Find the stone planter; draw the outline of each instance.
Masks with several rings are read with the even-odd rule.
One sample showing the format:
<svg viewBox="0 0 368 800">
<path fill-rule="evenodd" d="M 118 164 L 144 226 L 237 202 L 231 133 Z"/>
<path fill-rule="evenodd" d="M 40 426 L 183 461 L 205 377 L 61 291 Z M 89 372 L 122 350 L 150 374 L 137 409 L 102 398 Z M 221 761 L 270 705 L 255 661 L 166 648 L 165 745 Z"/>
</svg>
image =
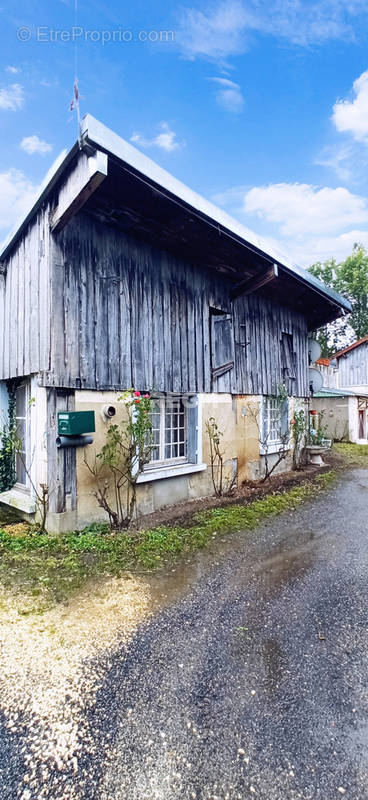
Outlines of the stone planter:
<svg viewBox="0 0 368 800">
<path fill-rule="evenodd" d="M 324 445 L 311 445 L 307 445 L 306 448 L 309 463 L 318 466 L 323 466 L 324 464 L 322 457 L 322 455 L 329 448 Z"/>
</svg>

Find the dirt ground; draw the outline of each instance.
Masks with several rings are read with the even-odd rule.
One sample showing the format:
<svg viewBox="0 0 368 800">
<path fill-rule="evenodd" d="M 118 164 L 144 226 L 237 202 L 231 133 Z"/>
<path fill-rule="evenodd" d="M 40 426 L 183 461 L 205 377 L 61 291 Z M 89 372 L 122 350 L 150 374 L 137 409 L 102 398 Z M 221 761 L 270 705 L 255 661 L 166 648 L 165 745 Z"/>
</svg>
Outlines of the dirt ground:
<svg viewBox="0 0 368 800">
<path fill-rule="evenodd" d="M 293 487 L 307 483 L 318 474 L 334 469 L 343 469 L 346 460 L 334 450 L 324 455 L 324 466 L 318 467 L 308 465 L 299 470 L 272 475 L 267 481 L 247 481 L 240 486 L 228 497 L 205 497 L 171 505 L 144 517 L 138 521 L 137 528 L 146 529 L 168 524 L 176 524 L 184 527 L 190 524 L 195 514 L 213 508 L 245 503 L 260 499 L 269 494 L 287 490 Z"/>
</svg>

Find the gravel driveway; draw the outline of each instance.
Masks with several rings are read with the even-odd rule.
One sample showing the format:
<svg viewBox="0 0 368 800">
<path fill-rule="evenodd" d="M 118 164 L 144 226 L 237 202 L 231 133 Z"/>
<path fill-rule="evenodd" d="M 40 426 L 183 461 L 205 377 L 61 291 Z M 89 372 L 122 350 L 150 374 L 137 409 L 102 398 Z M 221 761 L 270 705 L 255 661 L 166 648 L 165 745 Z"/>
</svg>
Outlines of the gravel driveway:
<svg viewBox="0 0 368 800">
<path fill-rule="evenodd" d="M 139 629 L 132 642 L 97 667 L 103 676 L 94 706 L 87 711 L 88 739 L 76 774 L 70 777 L 70 792 L 58 793 L 57 775 L 49 797 L 78 797 L 90 800 L 235 800 L 251 797 L 267 800 L 292 800 L 302 798 L 368 800 L 368 594 L 368 470 L 348 471 L 338 484 L 312 503 L 306 503 L 296 511 L 268 521 L 254 532 L 229 535 L 175 570 L 151 581 L 158 612 Z M 18 769 L 19 756 L 16 741 L 5 740 L 6 761 Z M 0 796 L 12 798 L 24 796 L 10 792 L 5 768 Z"/>
</svg>

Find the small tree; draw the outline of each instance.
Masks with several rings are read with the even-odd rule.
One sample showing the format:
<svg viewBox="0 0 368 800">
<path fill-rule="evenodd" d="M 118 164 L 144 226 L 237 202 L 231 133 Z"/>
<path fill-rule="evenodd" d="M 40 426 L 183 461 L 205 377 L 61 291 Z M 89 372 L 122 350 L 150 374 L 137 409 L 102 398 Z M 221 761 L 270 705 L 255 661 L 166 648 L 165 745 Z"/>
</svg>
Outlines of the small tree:
<svg viewBox="0 0 368 800">
<path fill-rule="evenodd" d="M 214 417 L 210 417 L 206 422 L 205 428 L 209 438 L 210 453 L 211 471 L 212 481 L 216 497 L 218 497 L 231 494 L 236 486 L 237 480 L 237 471 L 229 476 L 225 474 L 224 470 L 228 461 L 224 460 L 225 451 L 221 450 L 220 443 L 223 432 L 219 428 L 217 423 Z"/>
<path fill-rule="evenodd" d="M 93 493 L 100 507 L 104 509 L 108 515 L 111 529 L 117 530 L 129 528 L 136 508 L 137 490 L 137 481 L 145 466 L 151 459 L 153 446 L 152 439 L 152 424 L 151 420 L 152 402 L 148 393 L 142 396 L 140 392 L 131 390 L 121 395 L 118 399 L 124 402 L 127 410 L 128 419 L 118 424 L 110 424 L 106 437 L 106 441 L 100 452 L 95 457 L 94 465 L 90 465 L 85 455 L 84 460 L 85 464 L 95 480 L 96 488 Z"/>
<path fill-rule="evenodd" d="M 258 432 L 258 438 L 261 450 L 264 460 L 265 473 L 262 479 L 264 483 L 270 477 L 277 467 L 287 456 L 289 448 L 290 434 L 290 430 L 288 425 L 284 426 L 283 421 L 283 411 L 288 400 L 287 388 L 281 383 L 275 395 L 268 396 L 276 402 L 278 411 L 277 430 L 277 450 L 273 453 L 276 457 L 271 466 L 270 461 L 270 451 L 271 445 L 275 442 L 271 440 L 269 428 L 264 425 L 265 421 L 263 417 L 260 413 L 260 403 L 247 403 L 247 412 L 255 424 Z"/>
</svg>

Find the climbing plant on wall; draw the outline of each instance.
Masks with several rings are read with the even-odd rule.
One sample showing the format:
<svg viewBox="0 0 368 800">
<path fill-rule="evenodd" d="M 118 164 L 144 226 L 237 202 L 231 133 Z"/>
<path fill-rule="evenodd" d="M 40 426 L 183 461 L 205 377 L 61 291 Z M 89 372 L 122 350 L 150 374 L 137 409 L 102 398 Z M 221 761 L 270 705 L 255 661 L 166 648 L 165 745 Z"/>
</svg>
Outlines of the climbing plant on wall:
<svg viewBox="0 0 368 800">
<path fill-rule="evenodd" d="M 0 421 L 0 492 L 6 491 L 12 487 L 16 480 L 14 439 L 16 430 L 16 421 L 15 417 L 16 407 L 15 388 L 8 388 L 9 400 L 7 418 Z"/>
</svg>

